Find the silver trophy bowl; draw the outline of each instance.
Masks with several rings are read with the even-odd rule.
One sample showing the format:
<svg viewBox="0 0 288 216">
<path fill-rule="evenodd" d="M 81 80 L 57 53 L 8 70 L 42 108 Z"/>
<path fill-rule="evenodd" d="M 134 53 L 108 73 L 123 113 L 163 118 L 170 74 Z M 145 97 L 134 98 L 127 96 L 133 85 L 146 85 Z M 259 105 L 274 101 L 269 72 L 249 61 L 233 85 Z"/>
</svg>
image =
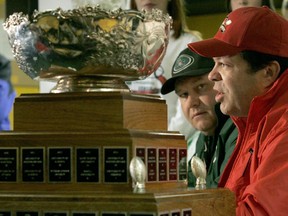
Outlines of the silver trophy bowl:
<svg viewBox="0 0 288 216">
<path fill-rule="evenodd" d="M 65 11 L 59 8 L 55 10 L 51 10 L 42 12 L 35 11 L 31 17 L 22 13 L 15 13 L 9 16 L 3 25 L 7 33 L 14 57 L 19 67 L 31 78 L 37 80 L 56 80 L 57 84 L 51 92 L 57 93 L 66 92 L 117 91 L 130 91 L 124 81 L 144 79 L 156 70 L 160 65 L 167 48 L 168 38 L 172 20 L 167 14 L 163 14 L 160 10 L 154 10 L 150 12 L 116 9 L 118 10 L 106 10 L 98 6 L 93 7 L 87 6 Z"/>
</svg>

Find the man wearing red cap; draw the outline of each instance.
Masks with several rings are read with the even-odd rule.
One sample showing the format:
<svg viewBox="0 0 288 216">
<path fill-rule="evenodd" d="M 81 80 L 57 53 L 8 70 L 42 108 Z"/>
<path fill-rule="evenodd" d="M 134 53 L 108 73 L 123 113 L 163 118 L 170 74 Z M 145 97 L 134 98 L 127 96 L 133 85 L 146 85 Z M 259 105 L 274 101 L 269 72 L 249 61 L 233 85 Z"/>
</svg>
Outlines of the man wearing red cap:
<svg viewBox="0 0 288 216">
<path fill-rule="evenodd" d="M 239 131 L 236 147 L 219 181 L 219 187 L 227 187 L 235 193 L 237 202 L 236 215 L 275 215 L 280 216 L 288 213 L 288 132 L 288 31 L 288 21 L 266 7 L 246 7 L 235 10 L 228 15 L 213 38 L 189 44 L 189 48 L 200 55 L 207 57 L 213 57 L 215 64 L 214 68 L 209 74 L 209 79 L 215 82 L 214 88 L 217 92 L 216 101 L 221 103 L 220 108 L 223 113 L 231 116 Z"/>
</svg>

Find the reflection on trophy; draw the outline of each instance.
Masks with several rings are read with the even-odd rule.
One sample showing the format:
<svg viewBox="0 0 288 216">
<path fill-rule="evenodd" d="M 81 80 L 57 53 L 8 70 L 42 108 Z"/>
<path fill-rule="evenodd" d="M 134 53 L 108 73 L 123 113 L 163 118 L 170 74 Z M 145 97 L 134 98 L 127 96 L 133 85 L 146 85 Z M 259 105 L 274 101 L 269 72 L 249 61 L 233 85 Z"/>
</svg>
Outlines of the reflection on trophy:
<svg viewBox="0 0 288 216">
<path fill-rule="evenodd" d="M 193 173 L 196 178 L 196 184 L 195 189 L 206 189 L 206 174 L 207 176 L 206 166 L 204 162 L 198 157 L 197 156 L 193 156 L 191 160 L 191 168 Z"/>
<path fill-rule="evenodd" d="M 129 91 L 128 87 L 125 85 L 125 81 L 130 80 L 143 79 L 155 71 L 160 65 L 166 51 L 171 22 L 171 18 L 167 15 L 156 9 L 151 12 L 124 10 L 119 9 L 115 10 L 104 10 L 99 5 L 94 7 L 89 6 L 71 10 L 64 11 L 59 8 L 55 10 L 34 13 L 30 20 L 28 16 L 21 13 L 16 13 L 10 16 L 4 24 L 4 29 L 7 31 L 14 56 L 20 68 L 29 76 L 33 79 L 45 79 L 58 80 L 58 85 L 51 91 L 56 93 L 65 92 L 118 91 Z"/>
</svg>

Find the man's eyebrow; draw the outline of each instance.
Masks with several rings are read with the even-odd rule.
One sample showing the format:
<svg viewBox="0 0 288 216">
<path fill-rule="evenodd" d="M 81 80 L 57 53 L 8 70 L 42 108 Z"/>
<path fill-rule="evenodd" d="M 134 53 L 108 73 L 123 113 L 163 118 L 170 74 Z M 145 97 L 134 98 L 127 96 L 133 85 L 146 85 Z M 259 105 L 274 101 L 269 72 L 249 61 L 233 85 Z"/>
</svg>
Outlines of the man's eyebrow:
<svg viewBox="0 0 288 216">
<path fill-rule="evenodd" d="M 216 59 L 217 60 L 221 59 L 221 57 L 220 57 L 213 57 L 214 63 Z"/>
<path fill-rule="evenodd" d="M 205 81 L 204 76 L 195 76 L 197 77 L 193 77 L 193 82 L 189 85 L 193 87 L 192 88 L 196 87 L 198 84 L 204 81 L 206 82 L 206 79 Z M 180 84 L 176 85 L 175 88 L 175 92 L 177 95 L 177 92 L 181 91 L 179 90 L 179 86 L 181 86 L 181 82 L 180 80 Z M 178 89 L 177 87 L 178 85 Z"/>
</svg>

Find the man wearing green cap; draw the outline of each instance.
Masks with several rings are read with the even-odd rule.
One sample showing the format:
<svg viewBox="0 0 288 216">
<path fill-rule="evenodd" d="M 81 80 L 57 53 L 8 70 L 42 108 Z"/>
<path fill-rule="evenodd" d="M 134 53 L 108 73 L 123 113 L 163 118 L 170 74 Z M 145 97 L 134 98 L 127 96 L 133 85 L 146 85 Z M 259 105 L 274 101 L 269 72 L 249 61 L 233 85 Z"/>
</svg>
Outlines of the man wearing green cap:
<svg viewBox="0 0 288 216">
<path fill-rule="evenodd" d="M 175 91 L 179 98 L 184 115 L 191 125 L 201 132 L 196 144 L 196 149 L 195 156 L 197 156 L 204 161 L 207 170 L 206 185 L 207 188 L 214 188 L 218 186 L 219 177 L 227 162 L 234 148 L 237 137 L 237 131 L 229 116 L 222 114 L 219 109 L 219 104 L 216 104 L 215 97 L 215 92 L 213 89 L 213 82 L 208 79 L 209 72 L 213 69 L 214 63 L 212 59 L 203 57 L 193 52 L 186 48 L 179 55 L 174 63 L 172 70 L 172 77 L 165 82 L 161 89 L 161 94 L 166 94 Z M 196 179 L 192 173 L 190 164 L 192 159 L 188 158 L 188 186 L 195 187 L 196 183 Z M 193 140 L 188 139 L 188 146 Z"/>
<path fill-rule="evenodd" d="M 219 181 L 219 187 L 226 187 L 235 193 L 237 202 L 236 211 L 237 216 L 257 215 L 286 216 L 288 212 L 288 131 L 288 27 L 288 21 L 267 7 L 244 7 L 232 11 L 225 19 L 214 37 L 200 42 L 189 44 L 189 48 L 200 55 L 213 58 L 215 63 L 213 70 L 209 74 L 209 79 L 215 83 L 214 88 L 217 92 L 215 99 L 221 104 L 220 108 L 223 113 L 231 116 L 239 131 L 236 147 Z"/>
</svg>

